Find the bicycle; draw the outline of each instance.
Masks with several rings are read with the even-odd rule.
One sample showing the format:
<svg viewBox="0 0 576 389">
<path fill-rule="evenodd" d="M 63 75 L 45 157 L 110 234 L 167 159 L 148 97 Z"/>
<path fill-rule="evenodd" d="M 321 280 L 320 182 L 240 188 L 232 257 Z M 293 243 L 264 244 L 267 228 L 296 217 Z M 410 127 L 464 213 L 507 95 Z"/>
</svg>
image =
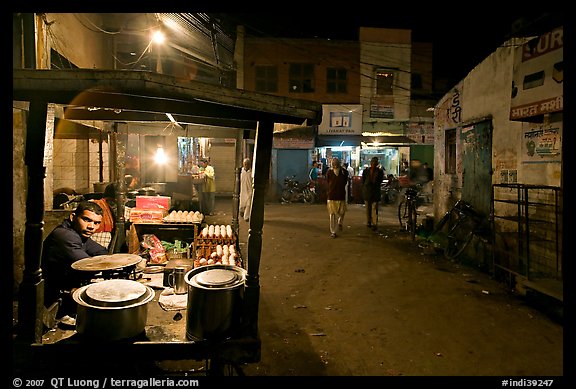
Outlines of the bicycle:
<svg viewBox="0 0 576 389">
<path fill-rule="evenodd" d="M 417 186 L 407 188 L 404 194 L 404 198 L 400 202 L 398 206 L 398 217 L 401 229 L 404 229 L 409 232 L 411 239 L 415 240 L 416 231 L 417 223 L 417 205 L 418 193 L 419 191 Z"/>
<path fill-rule="evenodd" d="M 442 234 L 445 236 L 445 240 L 441 246 L 443 245 L 444 255 L 447 259 L 454 260 L 462 254 L 471 242 L 474 235 L 478 236 L 484 240 L 489 236 L 487 219 L 480 213 L 473 208 L 471 204 L 463 200 L 458 200 L 452 208 L 444 214 L 435 227 L 429 238 Z"/>
</svg>

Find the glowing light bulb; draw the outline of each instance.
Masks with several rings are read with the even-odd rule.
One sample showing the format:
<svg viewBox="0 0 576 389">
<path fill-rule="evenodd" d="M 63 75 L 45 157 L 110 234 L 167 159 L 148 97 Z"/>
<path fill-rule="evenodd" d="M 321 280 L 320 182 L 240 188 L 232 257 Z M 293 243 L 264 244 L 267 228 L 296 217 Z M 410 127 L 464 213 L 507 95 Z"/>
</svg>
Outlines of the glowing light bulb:
<svg viewBox="0 0 576 389">
<path fill-rule="evenodd" d="M 163 147 L 159 145 L 156 151 L 156 153 L 154 157 L 154 161 L 158 164 L 165 164 L 167 161 L 167 156 L 164 151 Z"/>
</svg>

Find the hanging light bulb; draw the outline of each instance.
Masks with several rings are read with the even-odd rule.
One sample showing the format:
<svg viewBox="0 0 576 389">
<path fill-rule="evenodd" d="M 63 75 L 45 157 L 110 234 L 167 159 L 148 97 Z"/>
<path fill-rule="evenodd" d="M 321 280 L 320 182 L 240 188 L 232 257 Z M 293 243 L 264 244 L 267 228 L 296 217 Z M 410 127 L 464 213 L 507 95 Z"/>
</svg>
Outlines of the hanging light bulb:
<svg viewBox="0 0 576 389">
<path fill-rule="evenodd" d="M 166 155 L 162 145 L 158 145 L 154 158 L 154 161 L 158 164 L 162 165 L 166 163 L 167 161 L 167 155 Z"/>
<path fill-rule="evenodd" d="M 162 44 L 165 40 L 165 36 L 162 31 L 158 30 L 152 33 L 152 39 L 155 43 L 159 44 Z"/>
</svg>

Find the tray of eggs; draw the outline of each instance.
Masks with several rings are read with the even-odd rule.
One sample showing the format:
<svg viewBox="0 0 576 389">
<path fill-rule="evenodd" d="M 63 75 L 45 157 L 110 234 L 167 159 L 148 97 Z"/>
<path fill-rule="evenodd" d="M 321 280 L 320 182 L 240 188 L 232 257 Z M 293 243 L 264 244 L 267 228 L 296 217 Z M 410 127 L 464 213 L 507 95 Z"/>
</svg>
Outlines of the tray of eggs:
<svg viewBox="0 0 576 389">
<path fill-rule="evenodd" d="M 195 224 L 202 223 L 204 216 L 201 212 L 197 211 L 191 211 L 173 210 L 166 217 L 162 218 L 165 223 L 171 223 L 178 224 L 191 223 Z"/>
</svg>

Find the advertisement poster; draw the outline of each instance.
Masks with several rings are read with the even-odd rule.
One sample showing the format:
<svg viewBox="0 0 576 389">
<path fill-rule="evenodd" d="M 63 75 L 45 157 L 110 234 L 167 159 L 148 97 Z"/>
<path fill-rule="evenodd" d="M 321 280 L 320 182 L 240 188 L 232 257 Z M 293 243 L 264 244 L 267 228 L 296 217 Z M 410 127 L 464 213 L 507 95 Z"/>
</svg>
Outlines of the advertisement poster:
<svg viewBox="0 0 576 389">
<path fill-rule="evenodd" d="M 562 134 L 561 127 L 551 127 L 549 128 L 532 128 L 524 131 L 522 142 L 522 154 L 524 163 L 540 163 L 561 162 Z"/>
</svg>

